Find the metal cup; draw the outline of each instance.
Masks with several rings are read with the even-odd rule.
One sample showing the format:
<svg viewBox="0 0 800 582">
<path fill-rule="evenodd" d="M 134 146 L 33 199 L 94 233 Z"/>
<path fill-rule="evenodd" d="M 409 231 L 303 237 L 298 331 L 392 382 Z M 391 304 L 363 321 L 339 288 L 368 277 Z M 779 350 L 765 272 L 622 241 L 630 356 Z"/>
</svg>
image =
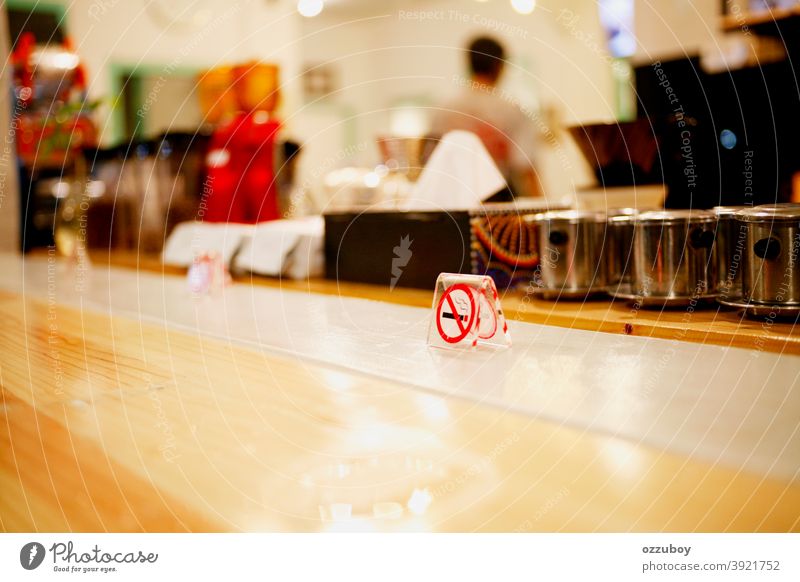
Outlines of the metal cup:
<svg viewBox="0 0 800 582">
<path fill-rule="evenodd" d="M 539 234 L 540 274 L 540 284 L 545 296 L 572 298 L 581 298 L 605 291 L 608 284 L 608 268 L 607 255 L 604 251 L 608 227 L 606 213 L 571 210 L 570 211 L 548 212 L 537 217 L 540 222 Z"/>
<path fill-rule="evenodd" d="M 782 305 L 800 305 L 800 266 L 798 266 L 798 254 L 800 254 L 800 204 L 775 204 L 754 207 L 738 212 L 735 217 L 746 229 L 745 259 L 743 263 L 742 282 L 742 294 L 744 300 L 759 303 Z"/>
<path fill-rule="evenodd" d="M 632 288 L 634 293 L 644 298 L 671 300 L 689 300 L 707 297 L 715 294 L 717 274 L 713 253 L 715 237 L 716 219 L 713 213 L 696 210 L 668 210 L 642 213 L 635 218 L 634 235 L 635 277 Z"/>
<path fill-rule="evenodd" d="M 634 220 L 639 211 L 633 208 L 608 210 L 608 237 L 606 254 L 608 265 L 609 287 L 611 291 L 620 286 L 628 286 L 632 281 L 634 266 L 633 239 L 634 235 Z"/>
<path fill-rule="evenodd" d="M 736 213 L 749 207 L 741 206 L 717 206 L 711 210 L 717 218 L 717 228 L 715 248 L 717 271 L 717 292 L 724 298 L 735 298 L 741 296 L 742 288 L 742 264 L 746 241 L 746 229 L 744 224 L 736 219 Z"/>
</svg>

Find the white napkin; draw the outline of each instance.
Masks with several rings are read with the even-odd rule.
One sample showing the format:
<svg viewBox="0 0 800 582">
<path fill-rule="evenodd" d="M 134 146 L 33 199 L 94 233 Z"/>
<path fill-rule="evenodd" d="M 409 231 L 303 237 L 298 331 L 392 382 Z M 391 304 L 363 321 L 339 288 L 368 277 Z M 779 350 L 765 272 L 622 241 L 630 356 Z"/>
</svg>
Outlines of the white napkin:
<svg viewBox="0 0 800 582">
<path fill-rule="evenodd" d="M 295 280 L 322 275 L 324 271 L 324 222 L 322 217 L 307 217 L 298 219 L 268 221 L 256 225 L 251 237 L 244 241 L 241 249 L 234 260 L 235 268 L 261 275 L 276 276 L 285 276 Z"/>
<path fill-rule="evenodd" d="M 165 264 L 184 267 L 191 265 L 196 254 L 211 251 L 218 253 L 222 258 L 225 265 L 229 265 L 232 257 L 240 247 L 245 239 L 250 236 L 255 226 L 247 224 L 223 223 L 208 223 L 192 221 L 178 224 L 167 239 L 163 252 L 162 259 Z"/>
<path fill-rule="evenodd" d="M 478 136 L 470 132 L 457 130 L 444 135 L 432 153 L 408 201 L 406 210 L 466 210 L 478 208 L 482 201 L 506 187 L 505 179 Z"/>
</svg>

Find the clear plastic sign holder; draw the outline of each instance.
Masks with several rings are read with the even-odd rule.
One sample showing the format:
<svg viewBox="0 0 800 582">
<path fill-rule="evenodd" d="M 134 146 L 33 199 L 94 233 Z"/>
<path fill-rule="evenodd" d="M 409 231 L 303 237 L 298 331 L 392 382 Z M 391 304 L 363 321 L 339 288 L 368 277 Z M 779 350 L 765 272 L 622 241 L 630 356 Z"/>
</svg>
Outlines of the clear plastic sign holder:
<svg viewBox="0 0 800 582">
<path fill-rule="evenodd" d="M 222 257 L 218 252 L 204 252 L 196 254 L 187 272 L 187 281 L 190 292 L 196 296 L 215 295 L 221 292 L 224 287 L 230 284 L 231 278 Z"/>
<path fill-rule="evenodd" d="M 505 348 L 511 345 L 510 335 L 496 287 L 491 277 L 486 276 L 443 273 L 437 279 L 428 334 L 428 345 L 432 347 L 451 349 L 472 349 L 482 345 L 498 348 Z"/>
</svg>

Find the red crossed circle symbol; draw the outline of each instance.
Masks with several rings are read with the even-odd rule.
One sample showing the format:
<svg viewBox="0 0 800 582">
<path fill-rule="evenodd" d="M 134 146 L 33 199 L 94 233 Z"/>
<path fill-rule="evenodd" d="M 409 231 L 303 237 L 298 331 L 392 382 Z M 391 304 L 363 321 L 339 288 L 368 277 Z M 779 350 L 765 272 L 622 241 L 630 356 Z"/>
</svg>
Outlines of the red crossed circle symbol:
<svg viewBox="0 0 800 582">
<path fill-rule="evenodd" d="M 457 343 L 463 340 L 469 333 L 472 328 L 476 315 L 477 310 L 474 295 L 470 287 L 462 283 L 458 283 L 448 288 L 443 295 L 438 304 L 436 316 L 437 329 L 443 340 L 449 343 Z M 466 325 L 462 319 L 463 315 L 458 312 L 453 296 L 455 291 L 460 291 L 464 293 L 468 299 L 470 307 Z M 458 334 L 451 336 L 443 329 L 442 320 L 452 315 L 444 311 L 444 305 L 449 306 L 454 320 L 458 327 Z"/>
</svg>

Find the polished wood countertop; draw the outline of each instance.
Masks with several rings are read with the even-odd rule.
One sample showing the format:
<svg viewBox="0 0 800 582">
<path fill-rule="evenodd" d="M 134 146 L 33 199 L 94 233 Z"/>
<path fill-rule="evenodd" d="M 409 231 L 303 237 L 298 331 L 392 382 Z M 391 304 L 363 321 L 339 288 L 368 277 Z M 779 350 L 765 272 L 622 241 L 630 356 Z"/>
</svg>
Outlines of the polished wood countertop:
<svg viewBox="0 0 800 582">
<path fill-rule="evenodd" d="M 800 328 L 797 322 L 746 317 L 743 313 L 712 305 L 689 310 L 679 308 L 668 310 L 637 308 L 628 302 L 609 299 L 582 301 L 552 301 L 539 298 L 521 291 L 508 291 L 503 298 L 503 307 L 509 319 L 576 329 L 739 347 L 763 351 L 800 355 Z M 302 281 L 247 275 L 236 280 L 289 290 L 368 299 L 421 307 L 430 307 L 432 298 L 431 291 L 396 287 L 391 293 L 386 287 L 349 282 L 314 279 Z M 186 270 L 163 265 L 158 256 L 127 253 L 98 253 L 91 258 L 99 264 L 123 266 L 168 274 L 183 274 Z"/>
<path fill-rule="evenodd" d="M 0 354 L 0 425 L 0 527 L 6 531 L 751 531 L 800 531 L 800 483 L 693 458 L 626 440 L 453 397 L 444 397 L 350 371 L 258 351 L 145 321 L 107 315 L 4 291 L 0 293 Z M 313 292 L 334 292 L 327 282 L 290 283 L 292 287 Z M 412 303 L 424 299 L 421 292 L 398 290 L 387 299 Z M 352 285 L 350 294 L 370 294 L 368 289 Z"/>
<path fill-rule="evenodd" d="M 545 300 L 520 291 L 509 291 L 502 298 L 503 308 L 508 319 L 569 328 L 711 344 L 791 354 L 800 354 L 800 326 L 795 322 L 746 317 L 741 313 L 713 305 L 688 311 L 684 309 L 657 310 L 636 307 L 626 302 L 607 298 L 583 301 L 564 300 L 558 301 Z M 306 281 L 290 281 L 259 277 L 248 277 L 243 279 L 258 284 L 317 293 L 363 298 L 421 307 L 430 307 L 432 295 L 431 291 L 412 289 L 396 289 L 390 292 L 385 288 L 370 285 L 317 279 Z"/>
</svg>

